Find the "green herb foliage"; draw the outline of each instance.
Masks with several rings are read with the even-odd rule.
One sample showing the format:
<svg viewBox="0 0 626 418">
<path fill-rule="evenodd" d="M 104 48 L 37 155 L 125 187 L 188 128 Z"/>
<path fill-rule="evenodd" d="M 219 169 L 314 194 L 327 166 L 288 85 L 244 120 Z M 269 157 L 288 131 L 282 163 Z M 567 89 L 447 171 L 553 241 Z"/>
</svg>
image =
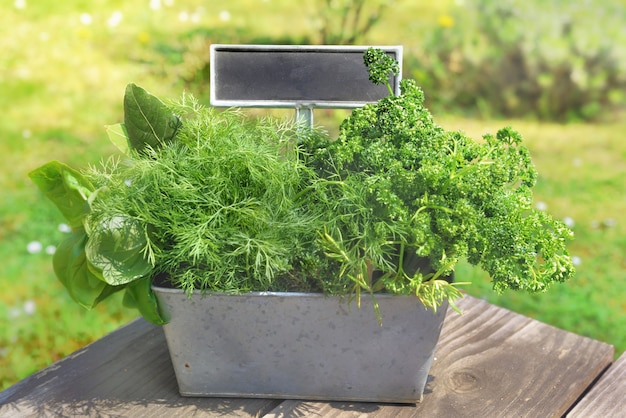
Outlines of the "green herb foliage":
<svg viewBox="0 0 626 418">
<path fill-rule="evenodd" d="M 135 236 L 132 257 L 124 258 L 140 271 L 138 277 L 147 274 L 142 269 L 148 261 L 152 277 L 162 276 L 189 292 L 196 290 L 227 292 L 282 290 L 290 286 L 276 279 L 294 268 L 293 261 L 302 250 L 311 246 L 319 220 L 302 206 L 304 194 L 302 179 L 307 169 L 299 158 L 297 147 L 293 146 L 297 129 L 287 123 L 281 124 L 270 119 L 249 120 L 233 110 L 219 113 L 214 109 L 200 106 L 189 96 L 169 110 L 180 116 L 183 121 L 174 140 L 158 148 L 144 147 L 141 153 L 132 153 L 132 160 L 110 160 L 100 167 L 91 169 L 87 176 L 99 190 L 98 197 L 93 200 L 88 222 L 93 235 L 102 234 L 105 242 L 118 244 L 126 239 L 122 236 L 112 237 L 112 225 L 122 227 L 126 234 Z M 131 281 L 137 277 L 128 277 L 129 271 L 126 266 L 119 279 Z M 121 255 L 110 254 L 109 260 Z"/>
<path fill-rule="evenodd" d="M 413 80 L 401 80 L 401 95 L 392 95 L 388 74 L 398 72 L 398 64 L 381 50 L 369 49 L 363 58 L 373 81 L 387 84 L 391 96 L 356 110 L 341 124 L 338 139 L 289 123 L 267 119 L 248 119 L 233 109 L 223 112 L 199 105 L 193 97 L 184 95 L 180 102 L 168 105 L 132 83 L 125 92 L 125 123 L 107 128 L 111 139 L 126 155 L 122 158 L 112 158 L 82 174 L 56 161 L 32 172 L 31 177 L 62 211 L 75 230 L 55 255 L 55 271 L 76 301 L 89 308 L 118 290 L 125 289 L 124 303 L 137 308 L 148 320 L 160 324 L 166 321 L 150 288 L 153 281 L 168 281 L 187 292 L 316 291 L 349 296 L 359 301 L 362 293 L 413 294 L 432 309 L 462 296 L 452 278 L 456 263 L 463 258 L 490 273 L 495 290 L 545 291 L 553 281 L 565 281 L 575 273 L 564 243 L 572 233 L 563 223 L 530 207 L 537 174 L 520 134 L 507 127 L 476 142 L 459 132 L 447 131 L 436 125 L 423 103 L 425 97 Z"/>
<path fill-rule="evenodd" d="M 369 48 L 364 55 L 364 62 L 369 70 L 369 80 L 376 84 L 387 84 L 390 94 L 394 94 L 388 80 L 391 72 L 394 75 L 398 76 L 400 71 L 398 62 L 392 57 L 386 54 L 383 50 L 379 49 Z"/>
<path fill-rule="evenodd" d="M 537 176 L 528 151 L 518 133 L 506 127 L 476 143 L 461 132 L 447 131 L 436 125 L 427 109 L 423 107 L 424 96 L 413 80 L 401 80 L 401 95 L 393 95 L 354 111 L 341 125 L 339 138 L 334 141 L 317 137 L 303 144 L 309 155 L 308 163 L 317 170 L 318 175 L 331 181 L 322 204 L 338 215 L 328 222 L 321 240 L 326 252 L 343 266 L 340 273 L 351 277 L 362 290 L 375 291 L 383 289 L 396 293 L 415 293 L 427 305 L 436 307 L 444 298 L 453 299 L 460 295 L 454 285 L 442 279 L 452 273 L 457 262 L 462 258 L 485 269 L 492 277 L 495 290 L 515 289 L 534 292 L 546 290 L 551 282 L 560 282 L 572 277 L 574 270 L 564 242 L 573 234 L 564 224 L 531 207 L 533 187 Z M 381 52 L 371 50 L 364 56 L 373 80 L 388 82 L 384 74 L 392 68 Z M 414 259 L 427 267 L 410 270 L 408 259 Z M 377 281 L 367 282 L 372 270 L 381 272 Z"/>
<path fill-rule="evenodd" d="M 29 174 L 31 179 L 60 210 L 72 229 L 71 234 L 60 243 L 53 257 L 53 267 L 55 273 L 74 301 L 87 309 L 91 309 L 104 299 L 120 289 L 106 283 L 101 273 L 88 262 L 85 249 L 89 238 L 83 224 L 84 219 L 88 210 L 88 200 L 92 195 L 94 188 L 92 184 L 84 178 L 81 173 L 59 162 L 52 161 L 35 170 Z"/>
<path fill-rule="evenodd" d="M 136 85 L 131 83 L 127 86 L 124 98 L 124 127 L 127 133 L 128 139 L 134 149 L 141 151 L 147 147 L 157 148 L 164 145 L 168 141 L 173 139 L 180 125 L 180 121 L 176 115 L 171 113 L 165 104 L 155 97 Z"/>
<path fill-rule="evenodd" d="M 126 154 L 121 158 L 110 158 L 82 173 L 54 161 L 32 171 L 31 178 L 61 210 L 75 231 L 59 246 L 54 259 L 55 273 L 76 302 L 89 309 L 113 293 L 125 289 L 124 304 L 138 309 L 146 319 L 158 324 L 167 322 L 150 287 L 154 281 L 167 281 L 191 294 L 195 290 L 223 292 L 267 291 L 320 291 L 324 287 L 317 273 L 330 263 L 322 257 L 316 257 L 315 240 L 324 220 L 316 205 L 309 206 L 314 177 L 299 155 L 296 139 L 319 135 L 315 130 L 303 131 L 294 123 L 265 119 L 250 120 L 235 110 L 222 112 L 199 105 L 193 97 L 186 96 L 178 103 L 168 105 L 132 83 L 125 91 L 125 123 L 108 127 L 109 139 Z"/>
</svg>

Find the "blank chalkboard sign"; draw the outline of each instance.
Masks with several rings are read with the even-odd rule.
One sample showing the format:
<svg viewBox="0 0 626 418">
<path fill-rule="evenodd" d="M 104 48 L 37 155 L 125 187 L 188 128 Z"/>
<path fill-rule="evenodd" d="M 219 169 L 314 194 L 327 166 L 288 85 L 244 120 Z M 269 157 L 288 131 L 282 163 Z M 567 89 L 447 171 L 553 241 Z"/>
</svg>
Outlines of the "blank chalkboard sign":
<svg viewBox="0 0 626 418">
<path fill-rule="evenodd" d="M 363 55 L 368 46 L 295 46 L 273 45 L 236 45 L 214 44 L 211 48 L 211 104 L 215 106 L 255 107 L 332 108 L 353 108 L 360 107 L 367 103 L 375 102 L 389 94 L 387 87 L 382 85 L 376 85 L 368 79 L 368 72 L 363 62 Z M 402 60 L 402 46 L 379 47 L 396 59 L 401 66 Z M 398 95 L 400 77 L 391 76 L 390 83 Z"/>
</svg>

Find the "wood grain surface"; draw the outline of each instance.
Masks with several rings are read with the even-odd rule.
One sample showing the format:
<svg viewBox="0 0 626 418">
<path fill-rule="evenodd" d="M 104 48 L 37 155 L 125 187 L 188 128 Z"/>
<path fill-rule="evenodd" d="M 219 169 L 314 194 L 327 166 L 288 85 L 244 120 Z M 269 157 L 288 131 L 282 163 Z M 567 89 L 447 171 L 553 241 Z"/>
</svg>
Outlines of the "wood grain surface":
<svg viewBox="0 0 626 418">
<path fill-rule="evenodd" d="M 610 369 L 603 375 L 599 381 L 589 392 L 572 410 L 567 416 L 569 418 L 602 418 L 611 417 L 613 418 L 626 417 L 626 353 L 624 353 Z"/>
<path fill-rule="evenodd" d="M 563 416 L 585 394 L 578 408 L 572 409 L 571 416 L 591 416 L 588 411 L 614 411 L 615 400 L 624 392 L 626 365 L 624 357 L 588 392 L 592 385 L 613 360 L 613 346 L 555 328 L 472 297 L 467 296 L 458 303 L 464 314 L 448 311 L 422 404 L 398 405 L 345 402 L 307 402 L 295 400 L 220 398 L 187 398 L 179 396 L 174 374 L 161 328 L 139 319 L 101 339 L 0 393 L 0 417 L 90 416 L 113 417 L 165 416 L 170 417 L 242 417 L 257 416 L 280 417 L 418 417 L 542 417 Z M 595 416 L 616 416 L 603 414 Z"/>
<path fill-rule="evenodd" d="M 561 330 L 473 298 L 466 297 L 459 303 L 463 316 L 449 310 L 442 332 L 423 402 L 414 406 L 285 401 L 267 416 L 276 417 L 307 416 L 312 415 L 324 417 L 447 417 L 562 417 L 613 360 L 613 346 Z"/>
</svg>

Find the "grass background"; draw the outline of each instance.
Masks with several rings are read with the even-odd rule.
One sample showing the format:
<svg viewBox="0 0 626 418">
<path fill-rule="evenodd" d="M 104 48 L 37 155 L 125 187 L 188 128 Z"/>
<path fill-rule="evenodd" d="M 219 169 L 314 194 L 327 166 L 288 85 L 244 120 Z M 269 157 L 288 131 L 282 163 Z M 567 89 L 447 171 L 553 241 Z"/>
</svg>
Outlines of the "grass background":
<svg viewBox="0 0 626 418">
<path fill-rule="evenodd" d="M 89 312 L 75 305 L 54 277 L 49 253 L 62 237 L 62 218 L 27 178 L 27 172 L 53 158 L 82 167 L 116 151 L 107 140 L 103 125 L 121 122 L 124 86 L 133 81 L 160 97 L 178 97 L 185 87 L 208 102 L 206 85 L 188 82 L 206 62 L 209 50 L 205 40 L 192 34 L 209 30 L 215 42 L 228 42 L 232 39 L 275 38 L 305 36 L 315 42 L 320 23 L 316 18 L 320 2 L 295 2 L 284 0 L 233 0 L 229 2 L 211 2 L 195 0 L 130 1 L 112 0 L 45 2 L 18 0 L 0 5 L 0 212 L 0 390 L 5 388 L 138 316 L 114 301 Z M 475 138 L 509 124 L 525 135 L 540 174 L 535 199 L 557 217 L 569 219 L 577 236 L 570 250 L 580 263 L 575 280 L 539 295 L 514 294 L 494 295 L 485 274 L 466 265 L 460 265 L 456 276 L 475 282 L 469 293 L 564 329 L 614 344 L 618 354 L 626 350 L 626 225 L 623 214 L 626 204 L 626 122 L 618 115 L 609 122 L 560 124 L 530 120 L 479 120 L 450 115 L 435 115 L 439 124 L 449 129 L 462 129 Z M 401 0 L 369 34 L 363 43 L 404 45 L 406 52 L 420 47 L 420 35 L 436 26 L 454 5 L 454 1 L 414 2 Z M 345 112 L 316 111 L 317 120 L 332 130 Z M 290 111 L 277 114 L 291 116 Z"/>
</svg>

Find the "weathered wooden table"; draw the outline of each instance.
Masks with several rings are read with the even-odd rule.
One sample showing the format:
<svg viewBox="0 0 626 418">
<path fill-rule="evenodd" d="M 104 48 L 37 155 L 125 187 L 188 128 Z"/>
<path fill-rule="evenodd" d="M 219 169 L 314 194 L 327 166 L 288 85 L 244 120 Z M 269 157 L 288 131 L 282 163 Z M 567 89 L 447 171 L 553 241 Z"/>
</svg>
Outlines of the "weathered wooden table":
<svg viewBox="0 0 626 418">
<path fill-rule="evenodd" d="M 626 417 L 626 360 L 624 356 L 612 366 L 614 350 L 611 345 L 564 331 L 471 297 L 466 297 L 458 303 L 464 314 L 448 311 L 423 403 L 415 405 L 396 405 L 388 404 L 261 399 L 187 398 L 179 396 L 162 329 L 139 319 L 101 339 L 0 393 L 0 417 L 41 416 L 164 417 L 187 416 L 209 417 L 242 416 L 293 417 L 315 416 L 320 417 L 520 417 L 547 417 L 568 415 L 574 417 Z"/>
</svg>

